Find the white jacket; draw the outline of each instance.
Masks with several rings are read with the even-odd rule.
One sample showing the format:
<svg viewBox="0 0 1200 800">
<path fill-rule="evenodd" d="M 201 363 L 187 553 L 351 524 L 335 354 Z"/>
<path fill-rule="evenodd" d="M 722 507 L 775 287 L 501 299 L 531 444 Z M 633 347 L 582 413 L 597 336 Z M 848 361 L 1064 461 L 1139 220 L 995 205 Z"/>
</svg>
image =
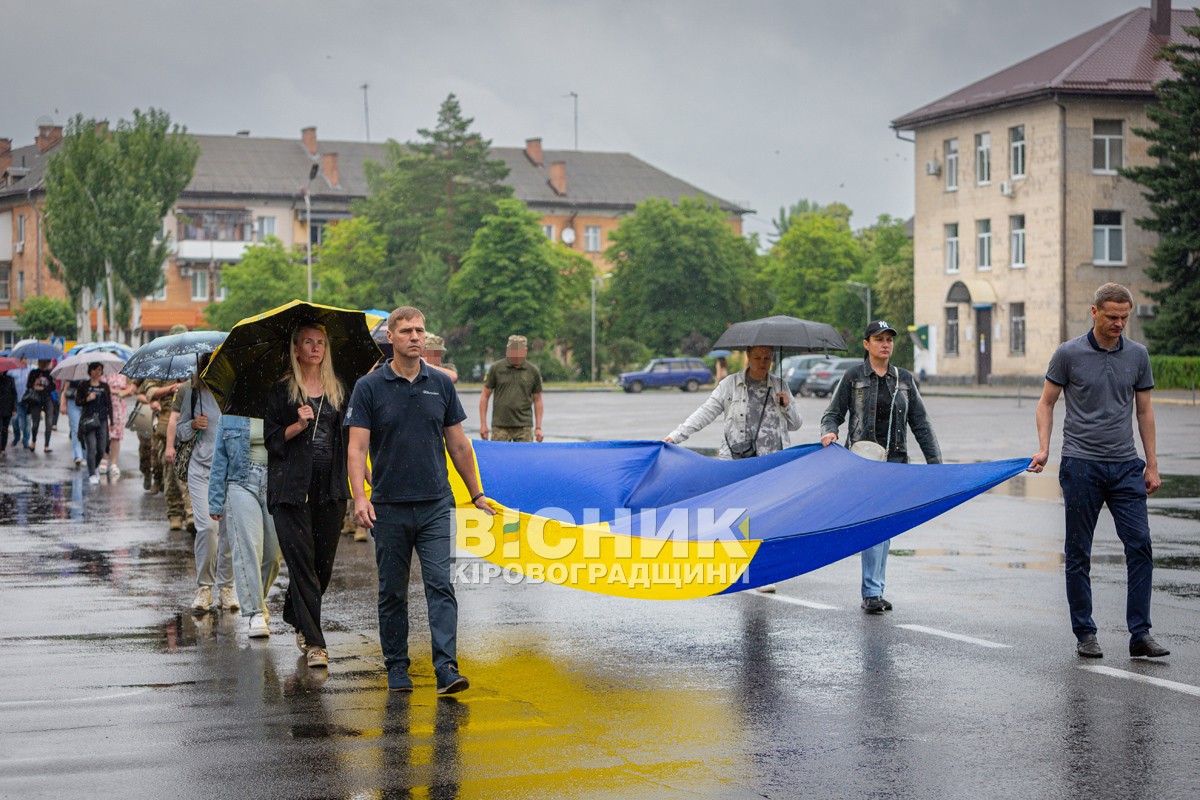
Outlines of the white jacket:
<svg viewBox="0 0 1200 800">
<path fill-rule="evenodd" d="M 724 378 L 700 407 L 668 436 L 674 443 L 681 444 L 693 434 L 706 427 L 723 413 L 725 417 L 724 435 L 717 457 L 731 459 L 730 445 L 746 441 L 755 435 L 747 431 L 748 393 L 746 382 L 746 371 L 742 370 Z M 776 451 L 771 431 L 777 429 L 782 449 L 791 446 L 788 431 L 799 430 L 803 420 L 785 381 L 773 374 L 768 374 L 772 397 L 779 391 L 788 392 L 789 402 L 786 409 L 780 408 L 777 402 L 769 402 L 756 445 L 756 454 L 762 456 Z"/>
</svg>

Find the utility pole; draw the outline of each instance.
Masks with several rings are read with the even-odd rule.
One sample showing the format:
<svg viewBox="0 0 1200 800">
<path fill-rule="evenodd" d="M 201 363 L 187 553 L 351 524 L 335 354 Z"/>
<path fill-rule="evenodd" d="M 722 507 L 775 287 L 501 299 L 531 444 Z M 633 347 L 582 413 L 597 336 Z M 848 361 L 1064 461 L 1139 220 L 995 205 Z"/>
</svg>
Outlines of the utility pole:
<svg viewBox="0 0 1200 800">
<path fill-rule="evenodd" d="M 574 111 L 574 148 L 577 152 L 579 148 L 578 133 L 578 102 L 579 96 L 577 92 L 571 91 L 563 97 L 570 97 L 573 99 Z"/>
<path fill-rule="evenodd" d="M 369 83 L 365 82 L 360 87 L 363 93 L 364 99 L 365 135 L 366 142 L 370 143 L 369 120 L 368 95 Z"/>
<path fill-rule="evenodd" d="M 865 284 L 848 280 L 845 283 L 857 289 L 865 289 L 865 302 L 867 319 L 868 326 L 872 320 L 872 294 L 870 286 Z"/>
</svg>

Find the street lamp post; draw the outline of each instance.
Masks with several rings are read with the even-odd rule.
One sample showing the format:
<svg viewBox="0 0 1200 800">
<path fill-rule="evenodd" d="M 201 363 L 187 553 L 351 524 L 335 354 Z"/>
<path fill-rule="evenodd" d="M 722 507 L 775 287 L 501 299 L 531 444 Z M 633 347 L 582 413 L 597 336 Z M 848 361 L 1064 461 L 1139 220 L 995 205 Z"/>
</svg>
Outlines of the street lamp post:
<svg viewBox="0 0 1200 800">
<path fill-rule="evenodd" d="M 306 212 L 306 258 L 307 268 L 306 272 L 307 302 L 312 303 L 312 251 L 311 220 L 311 209 L 310 188 L 311 182 L 316 176 L 319 170 L 319 164 L 313 163 L 310 169 L 308 180 L 303 190 Z"/>
<path fill-rule="evenodd" d="M 591 379 L 593 383 L 597 381 L 596 346 L 596 317 L 597 289 L 600 283 L 611 277 L 611 274 L 605 274 L 591 279 Z"/>
<path fill-rule="evenodd" d="M 871 286 L 861 283 L 847 280 L 845 283 L 857 289 L 861 289 L 865 290 L 865 300 L 867 319 L 867 325 L 871 323 L 872 319 Z"/>
</svg>

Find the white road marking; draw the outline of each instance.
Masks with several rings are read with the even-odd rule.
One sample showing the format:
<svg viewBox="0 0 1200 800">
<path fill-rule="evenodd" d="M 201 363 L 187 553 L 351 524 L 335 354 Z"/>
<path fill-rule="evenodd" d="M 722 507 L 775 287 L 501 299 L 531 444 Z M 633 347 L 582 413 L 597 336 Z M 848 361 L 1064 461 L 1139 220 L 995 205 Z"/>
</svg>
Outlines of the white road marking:
<svg viewBox="0 0 1200 800">
<path fill-rule="evenodd" d="M 1169 689 L 1194 696 L 1200 697 L 1200 687 L 1113 668 L 1102 666 L 1079 666 L 1080 669 L 1100 674 L 1149 684 Z"/>
<path fill-rule="evenodd" d="M 988 648 L 1006 649 L 1012 646 L 983 639 L 968 636 L 919 625 L 907 624 L 898 624 L 896 627 L 917 632 L 925 633 Z"/>
<path fill-rule="evenodd" d="M 788 596 L 775 593 L 766 593 L 752 592 L 762 597 L 813 609 L 822 610 L 840 610 L 839 607 L 820 603 L 812 601 L 808 601 Z"/>
<path fill-rule="evenodd" d="M 113 694 L 74 698 L 53 698 L 38 700 L 0 701 L 0 706 L 10 706 L 33 705 L 65 703 L 94 702 L 133 696 L 148 692 L 149 688 L 142 688 L 135 691 L 125 692 Z"/>
</svg>

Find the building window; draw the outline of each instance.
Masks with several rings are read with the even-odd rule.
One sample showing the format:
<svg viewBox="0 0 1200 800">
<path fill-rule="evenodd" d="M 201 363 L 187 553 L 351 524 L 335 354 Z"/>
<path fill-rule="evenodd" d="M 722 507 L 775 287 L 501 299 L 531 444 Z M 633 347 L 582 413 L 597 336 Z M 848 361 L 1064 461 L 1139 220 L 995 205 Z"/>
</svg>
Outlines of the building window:
<svg viewBox="0 0 1200 800">
<path fill-rule="evenodd" d="M 16 242 L 18 246 L 23 246 L 25 242 L 25 216 L 18 214 L 16 218 L 17 227 Z"/>
<path fill-rule="evenodd" d="M 555 241 L 555 229 L 554 225 L 550 224 L 542 224 L 542 230 L 547 239 L 551 241 Z"/>
<path fill-rule="evenodd" d="M 959 351 L 958 341 L 959 337 L 959 318 L 957 306 L 948 306 L 945 310 L 946 333 L 945 336 L 945 354 L 950 355 L 957 355 Z"/>
<path fill-rule="evenodd" d="M 1094 263 L 1100 265 L 1119 265 L 1124 264 L 1124 251 L 1122 211 L 1107 211 L 1095 210 L 1094 214 L 1093 237 Z"/>
<path fill-rule="evenodd" d="M 990 133 L 986 132 L 975 135 L 976 175 L 976 183 L 980 185 L 989 184 L 991 179 L 990 164 Z"/>
<path fill-rule="evenodd" d="M 990 220 L 978 220 L 976 223 L 977 235 L 977 270 L 990 270 L 992 265 L 991 253 L 992 247 L 992 236 Z"/>
<path fill-rule="evenodd" d="M 166 280 L 164 275 L 164 279 L 159 289 L 152 294 L 148 296 L 148 300 L 159 301 L 165 301 L 167 298 Z"/>
<path fill-rule="evenodd" d="M 10 293 L 10 282 L 11 268 L 7 266 L 0 266 L 0 305 L 7 306 L 11 302 Z"/>
<path fill-rule="evenodd" d="M 276 236 L 276 218 L 273 216 L 258 217 L 257 224 L 258 241 L 264 241 L 269 236 Z"/>
<path fill-rule="evenodd" d="M 17 298 L 18 302 L 22 302 L 26 299 L 25 284 L 25 274 L 23 270 L 17 272 Z"/>
<path fill-rule="evenodd" d="M 1025 354 L 1026 327 L 1025 310 L 1025 303 L 1010 303 L 1010 351 L 1014 354 Z"/>
<path fill-rule="evenodd" d="M 1119 120 L 1099 120 L 1094 120 L 1093 137 L 1093 172 L 1105 174 L 1113 174 L 1123 166 L 1123 122 Z"/>
<path fill-rule="evenodd" d="M 255 221 L 250 211 L 244 210 L 181 209 L 179 213 L 179 229 L 177 235 L 180 240 L 221 241 L 250 242 L 253 238 Z"/>
<path fill-rule="evenodd" d="M 1023 125 L 1009 128 L 1009 161 L 1010 177 L 1014 179 L 1025 177 L 1026 167 L 1026 154 L 1025 129 Z"/>
<path fill-rule="evenodd" d="M 947 273 L 955 273 L 959 272 L 959 249 L 958 224 L 945 224 L 945 261 Z"/>
<path fill-rule="evenodd" d="M 601 248 L 601 230 L 599 226 L 585 226 L 585 250 L 588 252 L 600 252 Z"/>
<path fill-rule="evenodd" d="M 312 220 L 309 224 L 309 240 L 312 247 L 315 248 L 320 247 L 323 241 L 323 236 L 326 222 L 322 220 Z"/>
<path fill-rule="evenodd" d="M 207 271 L 197 269 L 192 272 L 191 279 L 191 299 L 194 301 L 209 301 L 209 296 L 208 275 Z"/>
<path fill-rule="evenodd" d="M 1026 264 L 1026 240 L 1025 215 L 1014 215 L 1009 217 L 1010 223 L 1010 266 L 1014 268 L 1024 268 Z"/>
<path fill-rule="evenodd" d="M 216 285 L 215 299 L 217 302 L 221 302 L 225 300 L 227 296 L 227 289 L 222 279 L 223 273 L 217 273 L 214 278 Z"/>
<path fill-rule="evenodd" d="M 956 191 L 958 187 L 958 180 L 957 176 L 958 164 L 958 139 L 951 139 L 944 142 L 945 184 L 946 191 Z"/>
</svg>

